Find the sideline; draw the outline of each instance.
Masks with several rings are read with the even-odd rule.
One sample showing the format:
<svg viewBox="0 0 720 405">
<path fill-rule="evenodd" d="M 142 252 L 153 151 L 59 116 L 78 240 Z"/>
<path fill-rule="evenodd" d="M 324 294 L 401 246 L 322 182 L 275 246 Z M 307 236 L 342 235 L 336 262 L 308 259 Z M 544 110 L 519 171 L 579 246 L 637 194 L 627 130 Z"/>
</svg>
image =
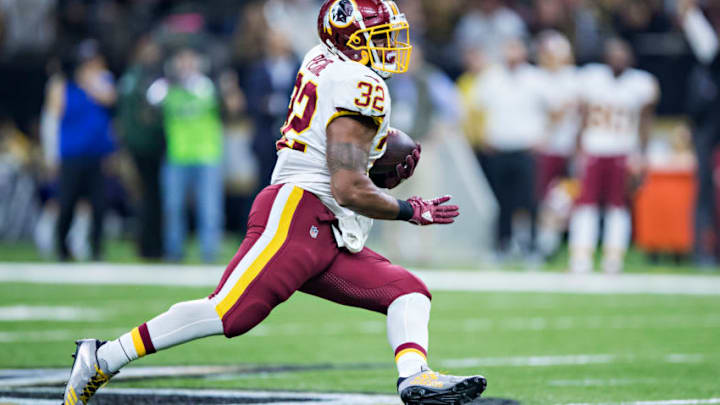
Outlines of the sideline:
<svg viewBox="0 0 720 405">
<path fill-rule="evenodd" d="M 700 275 L 632 274 L 607 275 L 603 274 L 573 274 L 542 272 L 473 271 L 453 271 L 436 269 L 413 271 L 434 291 L 478 291 L 607 294 L 662 294 L 685 295 L 720 295 L 720 276 Z M 156 264 L 127 265 L 98 263 L 64 264 L 40 263 L 36 264 L 0 263 L 0 282 L 54 283 L 58 284 L 129 285 L 144 285 L 214 287 L 225 269 L 221 266 L 195 266 Z"/>
</svg>

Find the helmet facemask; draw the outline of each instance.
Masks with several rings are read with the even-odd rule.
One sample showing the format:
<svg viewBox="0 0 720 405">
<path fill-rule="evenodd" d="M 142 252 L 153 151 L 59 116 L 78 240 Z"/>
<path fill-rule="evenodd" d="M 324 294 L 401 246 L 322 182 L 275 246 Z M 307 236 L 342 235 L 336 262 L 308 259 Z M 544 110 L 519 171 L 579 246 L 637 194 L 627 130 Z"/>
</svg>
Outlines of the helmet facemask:
<svg viewBox="0 0 720 405">
<path fill-rule="evenodd" d="M 367 66 L 384 78 L 388 78 L 395 73 L 404 73 L 408 71 L 412 49 L 409 38 L 409 25 L 405 16 L 399 10 L 394 1 L 390 0 L 326 0 L 318 20 L 318 29 L 321 40 L 331 52 L 344 60 L 351 60 Z M 363 12 L 358 6 L 358 2 L 362 2 Z M 366 26 L 367 22 L 373 22 L 371 26 Z M 374 8 L 377 14 L 372 13 Z"/>
<path fill-rule="evenodd" d="M 351 49 L 367 52 L 369 66 L 380 75 L 384 77 L 388 77 L 392 74 L 397 73 L 404 73 L 408 71 L 412 49 L 409 40 L 409 24 L 405 21 L 397 21 L 368 28 L 355 32 L 350 38 L 348 45 Z"/>
</svg>

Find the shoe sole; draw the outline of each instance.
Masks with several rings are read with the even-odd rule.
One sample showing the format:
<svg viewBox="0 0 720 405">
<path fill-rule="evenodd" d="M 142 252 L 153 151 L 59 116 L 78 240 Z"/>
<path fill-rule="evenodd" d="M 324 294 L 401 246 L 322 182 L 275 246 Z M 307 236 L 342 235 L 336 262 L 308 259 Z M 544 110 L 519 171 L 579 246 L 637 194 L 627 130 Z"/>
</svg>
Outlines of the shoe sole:
<svg viewBox="0 0 720 405">
<path fill-rule="evenodd" d="M 467 404 L 480 397 L 487 387 L 487 382 L 485 378 L 479 377 L 471 377 L 455 385 L 449 389 L 436 389 L 428 387 L 414 386 L 406 389 L 401 393 L 401 398 L 406 405 L 460 405 Z"/>
</svg>

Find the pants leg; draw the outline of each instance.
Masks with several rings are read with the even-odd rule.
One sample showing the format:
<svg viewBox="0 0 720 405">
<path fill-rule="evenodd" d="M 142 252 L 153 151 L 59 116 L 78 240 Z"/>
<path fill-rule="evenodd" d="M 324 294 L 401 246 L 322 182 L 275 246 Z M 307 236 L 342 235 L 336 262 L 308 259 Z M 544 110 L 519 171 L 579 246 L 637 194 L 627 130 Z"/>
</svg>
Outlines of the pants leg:
<svg viewBox="0 0 720 405">
<path fill-rule="evenodd" d="M 165 214 L 164 222 L 165 228 L 164 234 L 165 238 L 165 255 L 169 260 L 178 261 L 182 259 L 183 255 L 185 236 L 186 232 L 185 209 L 186 188 L 189 180 L 187 173 L 187 167 L 168 163 L 163 167 L 163 203 Z"/>
<path fill-rule="evenodd" d="M 138 228 L 138 249 L 141 256 L 147 258 L 161 258 L 163 252 L 162 247 L 163 243 L 162 238 L 163 234 L 162 223 L 162 200 L 160 179 L 161 173 L 161 164 L 162 160 L 160 156 L 152 155 L 145 155 L 134 153 L 133 159 L 140 177 L 141 185 L 141 199 L 139 213 L 138 217 L 139 221 Z"/>
<path fill-rule="evenodd" d="M 222 169 L 221 165 L 203 165 L 198 167 L 198 174 L 196 178 L 195 187 L 196 196 L 195 198 L 197 214 L 199 236 L 203 260 L 208 263 L 214 262 L 217 256 L 222 235 L 224 210 L 224 199 Z"/>
<path fill-rule="evenodd" d="M 392 264 L 384 257 L 367 248 L 356 254 L 345 251 L 340 252 L 327 270 L 302 286 L 301 291 L 344 305 L 362 308 L 387 314 L 387 324 L 388 340 L 394 352 L 399 376 L 406 377 L 421 371 L 422 367 L 427 365 L 428 329 L 431 296 L 424 283 L 407 270 Z"/>
<path fill-rule="evenodd" d="M 497 152 L 487 157 L 488 173 L 493 180 L 491 181 L 495 186 L 494 190 L 499 207 L 499 215 L 497 225 L 497 248 L 502 251 L 509 248 L 509 244 L 512 233 L 512 192 L 512 184 L 508 184 L 513 180 L 508 175 L 508 161 L 506 152 Z"/>
<path fill-rule="evenodd" d="M 629 177 L 629 173 L 627 169 L 627 158 L 624 156 L 615 156 L 606 158 L 603 170 L 604 187 L 605 201 L 606 205 L 621 208 L 626 208 L 627 204 L 627 186 Z"/>
<path fill-rule="evenodd" d="M 316 196 L 292 185 L 277 185 L 266 188 L 256 198 L 248 222 L 249 231 L 240 249 L 227 268 L 217 288 L 210 298 L 223 323 L 224 333 L 228 338 L 244 334 L 267 317 L 273 308 L 286 300 L 309 280 L 325 270 L 339 252 L 329 221 L 332 217 L 329 211 Z"/>
<path fill-rule="evenodd" d="M 404 268 L 393 264 L 387 259 L 370 249 L 366 248 L 356 254 L 352 254 L 346 251 L 341 251 L 327 269 L 301 287 L 300 291 L 344 305 L 361 308 L 385 314 L 389 305 L 398 297 L 412 293 L 419 293 L 431 299 L 429 291 L 422 281 Z"/>
<path fill-rule="evenodd" d="M 591 205 L 596 206 L 600 203 L 603 184 L 602 158 L 588 156 L 585 160 L 580 180 L 581 184 L 580 194 L 578 198 L 577 205 Z"/>
<path fill-rule="evenodd" d="M 536 174 L 536 198 L 542 200 L 546 195 L 553 181 L 565 174 L 567 166 L 567 158 L 558 155 L 540 154 L 536 158 Z"/>
<path fill-rule="evenodd" d="M 70 259 L 70 252 L 68 247 L 66 241 L 74 216 L 75 207 L 81 194 L 82 176 L 81 164 L 78 160 L 69 159 L 62 162 L 60 167 L 58 196 L 60 208 L 56 229 L 56 238 L 57 250 L 61 260 L 66 260 Z"/>
<path fill-rule="evenodd" d="M 105 180 L 102 168 L 102 161 L 99 159 L 95 161 L 89 162 L 85 180 L 87 185 L 87 196 L 90 202 L 92 210 L 92 221 L 91 242 L 92 256 L 94 260 L 99 260 L 102 258 L 103 248 L 102 244 L 103 240 L 103 228 L 105 209 Z"/>
<path fill-rule="evenodd" d="M 521 231 L 522 235 L 518 238 L 522 249 L 526 252 L 533 250 L 535 237 L 535 220 L 537 216 L 536 181 L 536 163 L 535 158 L 530 151 L 520 151 L 513 160 L 514 167 L 513 196 L 513 210 L 510 216 L 515 216 L 519 210 L 525 211 L 527 217 L 523 222 Z"/>
</svg>

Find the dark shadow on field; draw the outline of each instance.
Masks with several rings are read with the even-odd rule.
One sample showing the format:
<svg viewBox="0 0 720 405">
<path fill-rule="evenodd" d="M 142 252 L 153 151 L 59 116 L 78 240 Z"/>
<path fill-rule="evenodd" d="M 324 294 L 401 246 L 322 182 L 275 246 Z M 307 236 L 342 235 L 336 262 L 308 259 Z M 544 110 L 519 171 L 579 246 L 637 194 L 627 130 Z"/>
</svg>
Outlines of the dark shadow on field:
<svg viewBox="0 0 720 405">
<path fill-rule="evenodd" d="M 223 404 L 263 404 L 288 403 L 309 404 L 338 403 L 333 401 L 314 398 L 310 395 L 306 396 L 299 392 L 297 397 L 273 397 L 270 393 L 262 397 L 247 397 L 240 394 L 233 396 L 199 395 L 187 395 L 168 393 L 172 390 L 163 390 L 163 393 L 139 395 L 135 394 L 100 392 L 92 400 L 93 405 L 122 405 L 126 404 L 143 405 L 168 405 L 191 404 L 206 404 L 210 405 Z M 0 397 L 6 399 L 27 400 L 31 399 L 44 400 L 61 400 L 58 396 L 58 392 L 42 390 L 35 391 L 21 390 L 6 390 L 0 392 Z M 491 398 L 482 398 L 467 405 L 520 405 L 520 402 L 511 399 Z"/>
<path fill-rule="evenodd" d="M 207 404 L 211 405 L 220 404 L 270 404 L 283 402 L 284 403 L 308 403 L 315 400 L 311 398 L 304 398 L 300 395 L 296 398 L 275 398 L 269 397 L 251 398 L 235 397 L 231 398 L 227 397 L 209 396 L 193 396 L 168 394 L 152 395 L 138 395 L 126 394 L 104 393 L 100 392 L 93 397 L 92 402 L 93 405 L 118 405 L 123 404 L 146 405 L 168 405 L 191 404 Z M 0 397 L 19 399 L 42 399 L 51 400 L 56 399 L 61 401 L 57 394 L 45 392 L 9 391 L 0 391 Z"/>
</svg>

